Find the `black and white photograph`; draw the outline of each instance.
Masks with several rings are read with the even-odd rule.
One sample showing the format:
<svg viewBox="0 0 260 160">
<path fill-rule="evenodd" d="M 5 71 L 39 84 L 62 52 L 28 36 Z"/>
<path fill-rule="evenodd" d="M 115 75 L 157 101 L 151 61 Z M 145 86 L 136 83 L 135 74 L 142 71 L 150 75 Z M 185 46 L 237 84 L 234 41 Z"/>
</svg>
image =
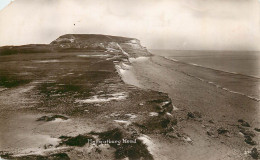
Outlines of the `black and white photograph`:
<svg viewBox="0 0 260 160">
<path fill-rule="evenodd" d="M 0 160 L 256 160 L 260 158 L 260 0 L 0 0 Z"/>
</svg>

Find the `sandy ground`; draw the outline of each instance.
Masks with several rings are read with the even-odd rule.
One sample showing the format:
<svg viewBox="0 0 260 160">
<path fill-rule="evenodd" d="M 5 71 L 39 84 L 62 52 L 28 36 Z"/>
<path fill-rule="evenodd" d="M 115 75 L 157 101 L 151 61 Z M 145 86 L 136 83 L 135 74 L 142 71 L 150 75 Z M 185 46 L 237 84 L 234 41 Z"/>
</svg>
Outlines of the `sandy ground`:
<svg viewBox="0 0 260 160">
<path fill-rule="evenodd" d="M 152 159 L 150 148 L 145 145 L 150 145 L 150 141 L 145 134 L 152 131 L 148 127 L 155 127 L 158 132 L 163 132 L 172 125 L 170 121 L 174 118 L 166 115 L 173 109 L 167 94 L 149 90 L 143 90 L 132 85 L 125 84 L 122 79 L 133 76 L 128 67 L 131 63 L 124 57 L 117 56 L 121 53 L 110 54 L 109 56 L 101 56 L 108 53 L 98 52 L 83 54 L 85 53 L 68 53 L 33 54 L 2 56 L 0 67 L 0 83 L 3 87 L 0 93 L 0 157 L 7 159 L 54 159 L 109 159 L 133 157 L 129 159 L 139 159 L 144 156 L 147 159 Z M 126 143 L 121 147 L 110 145 L 93 145 L 85 141 L 94 138 L 97 140 L 116 140 L 129 139 L 135 141 L 135 143 Z M 66 143 L 67 139 L 72 139 L 73 143 Z M 149 125 L 151 120 L 157 123 Z M 157 116 L 149 116 L 152 112 Z M 136 78 L 130 82 L 137 82 Z M 122 67 L 117 69 L 117 65 Z M 77 140 L 78 137 L 82 139 Z"/>
<path fill-rule="evenodd" d="M 151 89 L 163 92 L 168 93 L 172 101 L 174 106 L 178 108 L 174 113 L 180 120 L 176 128 L 180 128 L 191 140 L 190 144 L 170 139 L 165 139 L 161 137 L 152 136 L 156 145 L 156 149 L 157 159 L 172 159 L 185 160 L 189 159 L 200 160 L 213 160 L 228 159 L 232 160 L 243 159 L 251 159 L 247 152 L 256 146 L 259 150 L 260 133 L 252 130 L 260 125 L 260 113 L 259 102 L 247 96 L 259 92 L 259 80 L 257 79 L 232 74 L 199 67 L 195 67 L 184 63 L 171 61 L 159 56 L 154 56 L 145 61 L 134 62 L 132 71 L 136 74 L 142 88 Z M 238 119 L 242 119 L 248 122 L 252 126 L 248 129 L 251 130 L 257 135 L 253 139 L 258 143 L 255 146 L 249 145 L 244 142 L 243 134 L 240 133 L 238 127 L 239 126 Z M 202 118 L 198 120 L 193 120 L 187 119 L 187 112 L 200 112 Z M 225 128 L 229 131 L 227 135 L 222 135 L 214 132 L 221 127 Z M 239 94 L 232 92 L 226 90 L 238 91 L 244 94 Z M 215 82 L 213 84 L 207 82 Z M 212 132 L 212 134 L 207 134 Z"/>
</svg>

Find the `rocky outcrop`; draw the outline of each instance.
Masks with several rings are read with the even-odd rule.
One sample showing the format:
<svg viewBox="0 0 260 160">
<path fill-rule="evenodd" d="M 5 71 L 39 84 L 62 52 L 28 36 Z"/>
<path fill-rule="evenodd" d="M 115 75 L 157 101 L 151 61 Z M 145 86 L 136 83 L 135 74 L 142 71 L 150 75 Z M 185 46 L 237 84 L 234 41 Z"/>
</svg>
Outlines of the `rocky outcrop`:
<svg viewBox="0 0 260 160">
<path fill-rule="evenodd" d="M 142 46 L 139 40 L 134 38 L 130 38 L 113 36 L 106 35 L 90 34 L 68 34 L 62 36 L 58 38 L 52 42 L 51 43 L 55 48 L 64 49 L 77 49 L 93 51 L 94 50 L 109 52 L 121 52 L 131 57 L 147 56 L 150 55 L 150 54 L 146 48 Z"/>
</svg>

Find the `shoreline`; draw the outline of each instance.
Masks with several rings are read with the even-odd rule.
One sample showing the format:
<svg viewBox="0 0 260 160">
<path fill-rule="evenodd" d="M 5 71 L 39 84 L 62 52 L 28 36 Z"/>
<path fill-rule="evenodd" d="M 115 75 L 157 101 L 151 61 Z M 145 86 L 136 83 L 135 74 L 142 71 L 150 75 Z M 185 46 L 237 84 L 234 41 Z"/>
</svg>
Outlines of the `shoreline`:
<svg viewBox="0 0 260 160">
<path fill-rule="evenodd" d="M 171 154 L 171 149 L 165 153 L 177 159 L 209 159 L 222 159 L 217 156 L 226 156 L 230 158 L 227 159 L 241 159 L 245 158 L 250 159 L 250 155 L 244 153 L 250 153 L 250 150 L 255 147 L 259 149 L 259 143 L 255 145 L 248 145 L 244 140 L 244 135 L 241 130 L 238 120 L 242 119 L 248 122 L 251 127 L 245 129 L 255 134 L 253 138 L 257 143 L 260 139 L 260 134 L 253 129 L 256 128 L 260 125 L 259 115 L 260 117 L 260 112 L 258 108 L 259 102 L 255 101 L 250 98 L 227 92 L 208 83 L 204 83 L 203 81 L 196 81 L 196 78 L 188 76 L 186 73 L 195 75 L 213 78 L 211 70 L 204 70 L 202 75 L 199 70 L 187 64 L 183 64 L 165 61 L 163 57 L 153 56 L 149 62 L 143 63 L 134 63 L 134 69 L 139 80 L 144 87 L 144 89 L 151 89 L 161 92 L 167 93 L 172 100 L 173 105 L 180 109 L 172 114 L 183 120 L 178 123 L 187 135 L 190 135 L 193 143 L 190 147 L 182 147 L 178 146 L 178 143 L 174 145 L 172 144 L 163 143 L 163 148 L 171 146 L 179 151 Z M 187 112 L 193 113 L 196 112 L 200 113 L 201 117 L 194 121 L 190 120 L 186 120 Z M 221 128 L 226 128 L 229 134 L 223 136 L 215 131 Z M 213 154 L 212 151 L 219 147 L 219 151 Z M 185 151 L 190 148 L 190 155 Z M 214 76 L 217 76 L 214 71 Z M 207 146 L 200 146 L 203 144 Z M 161 150 L 158 152 L 165 152 Z M 224 84 L 224 80 L 223 84 L 228 85 L 228 83 Z M 253 89 L 251 86 L 251 92 Z"/>
<path fill-rule="evenodd" d="M 218 84 L 214 82 L 205 80 L 206 79 L 202 79 L 198 77 L 185 73 L 183 74 L 187 74 L 187 75 L 199 80 L 215 86 L 215 87 L 220 88 L 228 92 L 241 95 L 249 98 L 258 102 L 260 101 L 260 98 L 259 98 L 249 95 L 239 92 L 231 90 L 222 86 L 221 86 Z M 199 67 L 203 69 L 207 69 L 219 72 L 219 73 L 223 72 L 228 74 L 232 74 L 236 76 L 248 77 L 251 78 L 260 79 L 260 78 L 248 75 L 241 74 L 237 73 L 224 71 L 211 68 L 205 67 L 200 65 L 190 64 L 192 63 L 187 63 L 180 61 L 169 58 L 163 57 L 164 58 L 168 60 L 173 61 L 179 63 L 181 63 L 194 66 L 195 67 Z"/>
<path fill-rule="evenodd" d="M 260 77 L 258 77 L 253 75 L 249 75 L 233 72 L 221 70 L 216 69 L 208 67 L 193 63 L 190 63 L 178 60 L 173 58 L 169 58 L 165 56 L 160 56 L 168 60 L 181 63 L 189 65 L 192 65 L 196 67 L 200 67 L 213 70 L 221 72 L 223 72 L 231 74 L 244 76 L 257 79 L 260 79 Z"/>
</svg>

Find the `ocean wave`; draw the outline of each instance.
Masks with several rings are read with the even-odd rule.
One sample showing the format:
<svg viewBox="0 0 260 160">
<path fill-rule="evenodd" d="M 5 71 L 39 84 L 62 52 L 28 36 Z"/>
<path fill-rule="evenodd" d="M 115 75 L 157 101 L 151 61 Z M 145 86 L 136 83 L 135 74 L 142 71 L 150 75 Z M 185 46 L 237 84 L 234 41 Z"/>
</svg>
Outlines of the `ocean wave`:
<svg viewBox="0 0 260 160">
<path fill-rule="evenodd" d="M 203 79 L 199 77 L 192 75 L 182 71 L 182 73 L 188 76 L 192 77 L 201 81 L 207 83 L 211 85 L 213 85 L 217 88 L 221 89 L 230 93 L 235 94 L 241 95 L 251 99 L 258 102 L 260 101 L 260 99 L 256 97 L 249 95 L 245 94 L 241 92 L 234 91 L 230 89 L 224 87 L 214 82 L 206 80 L 207 79 Z M 215 69 L 214 69 L 206 67 L 199 65 L 196 64 L 183 62 L 172 58 L 164 57 L 162 58 L 164 58 L 171 61 L 176 62 L 177 62 L 189 65 L 200 67 L 213 70 L 217 70 Z M 229 72 L 218 70 L 217 71 L 228 73 L 231 74 L 247 76 L 253 78 L 257 78 L 258 80 L 258 77 L 254 77 L 250 76 L 237 73 L 233 72 Z"/>
<path fill-rule="evenodd" d="M 168 60 L 181 63 L 194 66 L 204 68 L 213 70 L 227 73 L 231 74 L 240 75 L 252 78 L 260 79 L 260 77 L 258 77 L 254 75 L 248 75 L 240 73 L 229 71 L 220 70 L 204 66 L 200 65 L 201 64 L 189 63 L 185 62 L 172 58 L 167 57 L 165 56 L 161 56 L 164 58 Z"/>
</svg>

